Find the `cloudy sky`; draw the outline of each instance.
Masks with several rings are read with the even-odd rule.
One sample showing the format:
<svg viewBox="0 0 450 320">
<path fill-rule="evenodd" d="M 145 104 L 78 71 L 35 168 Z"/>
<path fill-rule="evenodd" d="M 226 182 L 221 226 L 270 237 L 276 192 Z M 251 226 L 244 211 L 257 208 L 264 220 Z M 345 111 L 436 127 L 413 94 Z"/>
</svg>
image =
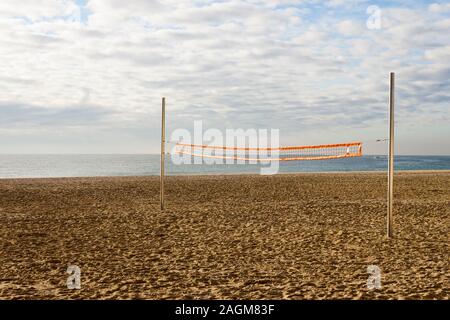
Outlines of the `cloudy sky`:
<svg viewBox="0 0 450 320">
<path fill-rule="evenodd" d="M 192 128 L 194 120 L 203 120 L 204 128 L 279 128 L 282 144 L 296 145 L 364 141 L 366 153 L 386 153 L 386 144 L 372 141 L 387 137 L 389 71 L 396 71 L 397 85 L 396 126 L 397 152 L 404 154 L 450 154 L 450 2 L 446 1 L 282 0 L 189 0 L 80 0 L 74 1 L 40 0 L 0 1 L 0 153 L 158 153 L 160 134 L 160 99 L 166 95 L 168 133 L 178 128 Z"/>
</svg>

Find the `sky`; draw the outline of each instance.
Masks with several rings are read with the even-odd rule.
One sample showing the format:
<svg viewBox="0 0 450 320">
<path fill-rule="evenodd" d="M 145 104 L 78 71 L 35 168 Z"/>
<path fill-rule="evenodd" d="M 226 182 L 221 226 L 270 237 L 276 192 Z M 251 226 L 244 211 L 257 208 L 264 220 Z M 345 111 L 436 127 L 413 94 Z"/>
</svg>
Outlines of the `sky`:
<svg viewBox="0 0 450 320">
<path fill-rule="evenodd" d="M 179 1 L 173 0 L 22 0 L 0 1 L 0 153 L 158 153 L 160 137 L 161 97 L 167 98 L 167 135 L 179 128 L 193 129 L 193 120 L 202 120 L 204 129 L 279 129 L 281 145 L 306 145 L 361 141 L 367 154 L 386 154 L 387 144 L 374 141 L 388 137 L 389 72 L 396 72 L 396 154 L 420 154 L 450 155 L 450 1 L 279 0 Z"/>
</svg>

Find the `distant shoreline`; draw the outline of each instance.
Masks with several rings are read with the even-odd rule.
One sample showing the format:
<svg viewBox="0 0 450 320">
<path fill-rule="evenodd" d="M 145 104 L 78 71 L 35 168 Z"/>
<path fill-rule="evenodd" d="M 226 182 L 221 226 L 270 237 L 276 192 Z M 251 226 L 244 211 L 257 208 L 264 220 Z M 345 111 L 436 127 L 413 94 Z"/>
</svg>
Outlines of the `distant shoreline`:
<svg viewBox="0 0 450 320">
<path fill-rule="evenodd" d="M 176 174 L 166 174 L 166 177 L 205 177 L 212 176 L 216 177 L 221 176 L 225 176 L 229 177 L 236 176 L 263 176 L 272 177 L 276 176 L 313 175 L 327 175 L 334 174 L 332 175 L 366 174 L 387 174 L 387 168 L 386 171 L 328 171 L 306 172 L 282 172 L 272 175 L 263 175 L 256 173 L 240 172 L 201 173 L 203 174 L 194 173 Z M 159 177 L 159 175 L 151 174 L 153 175 L 125 175 L 103 176 L 66 176 L 44 177 L 0 177 L 0 181 L 11 180 L 38 180 L 61 179 L 104 179 L 137 178 Z M 395 173 L 398 174 L 450 174 L 450 170 L 441 170 L 431 169 L 429 170 L 396 170 Z"/>
<path fill-rule="evenodd" d="M 0 155 L 0 179 L 10 179 L 19 178 L 23 179 L 32 178 L 92 177 L 159 176 L 160 170 L 160 157 L 156 155 L 32 155 Z M 208 163 L 177 164 L 170 161 L 170 157 L 166 158 L 166 176 L 221 176 L 259 174 L 264 170 L 269 170 L 262 173 L 291 174 L 343 173 L 360 172 L 386 172 L 388 163 L 386 156 L 364 156 L 360 158 L 354 158 L 331 160 L 309 161 L 289 161 L 276 164 L 238 163 L 220 163 L 214 164 Z M 399 156 L 395 158 L 395 172 L 433 172 L 450 171 L 450 156 Z"/>
</svg>

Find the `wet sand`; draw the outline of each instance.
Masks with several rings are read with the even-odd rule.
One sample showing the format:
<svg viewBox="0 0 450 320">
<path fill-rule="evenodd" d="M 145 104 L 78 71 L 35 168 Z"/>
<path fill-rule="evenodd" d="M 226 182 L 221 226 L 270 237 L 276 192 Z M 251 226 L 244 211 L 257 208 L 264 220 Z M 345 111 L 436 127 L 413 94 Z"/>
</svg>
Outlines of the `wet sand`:
<svg viewBox="0 0 450 320">
<path fill-rule="evenodd" d="M 309 174 L 170 177 L 166 178 L 166 211 L 159 211 L 159 177 L 71 178 L 47 179 L 0 179 L 0 299 L 446 299 L 450 298 L 449 236 L 450 220 L 450 172 L 405 172 L 395 175 L 395 212 L 394 217 L 395 239 L 385 238 L 386 196 L 386 173 Z M 68 265 L 78 265 L 81 269 L 81 290 L 71 290 L 66 287 Z M 367 289 L 368 265 L 377 265 L 381 271 L 381 289 Z"/>
</svg>

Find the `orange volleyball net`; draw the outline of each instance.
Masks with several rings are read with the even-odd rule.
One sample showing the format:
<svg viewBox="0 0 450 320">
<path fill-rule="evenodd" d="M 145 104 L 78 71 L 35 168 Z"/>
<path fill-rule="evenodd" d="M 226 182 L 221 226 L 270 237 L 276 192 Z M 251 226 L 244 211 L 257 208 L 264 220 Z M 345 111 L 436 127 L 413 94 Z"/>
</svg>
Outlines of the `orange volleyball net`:
<svg viewBox="0 0 450 320">
<path fill-rule="evenodd" d="M 335 144 L 304 146 L 291 146 L 272 148 L 256 148 L 240 147 L 218 146 L 191 144 L 177 142 L 175 146 L 175 153 L 196 157 L 246 161 L 253 162 L 286 161 L 319 160 L 325 160 L 354 157 L 358 157 L 362 156 L 362 142 L 356 142 Z"/>
</svg>

